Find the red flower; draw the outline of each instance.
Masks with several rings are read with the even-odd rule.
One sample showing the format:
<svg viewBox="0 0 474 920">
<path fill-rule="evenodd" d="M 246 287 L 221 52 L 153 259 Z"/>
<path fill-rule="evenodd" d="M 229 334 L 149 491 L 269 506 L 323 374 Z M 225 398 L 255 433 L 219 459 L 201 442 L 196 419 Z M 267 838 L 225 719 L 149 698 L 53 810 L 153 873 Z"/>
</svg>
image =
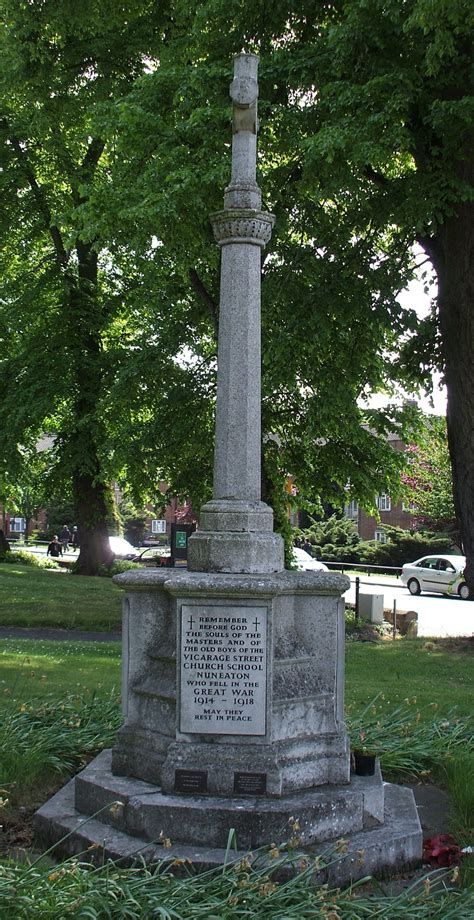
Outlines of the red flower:
<svg viewBox="0 0 474 920">
<path fill-rule="evenodd" d="M 423 859 L 430 862 L 432 865 L 440 867 L 449 867 L 459 864 L 461 857 L 461 849 L 451 834 L 441 834 L 424 841 Z"/>
</svg>

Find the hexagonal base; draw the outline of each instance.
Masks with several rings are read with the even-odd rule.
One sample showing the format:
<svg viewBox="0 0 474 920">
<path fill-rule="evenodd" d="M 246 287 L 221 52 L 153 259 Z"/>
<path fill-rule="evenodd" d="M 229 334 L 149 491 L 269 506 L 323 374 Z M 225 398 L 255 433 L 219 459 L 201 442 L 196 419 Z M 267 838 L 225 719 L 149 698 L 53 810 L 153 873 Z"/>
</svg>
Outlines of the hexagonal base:
<svg viewBox="0 0 474 920">
<path fill-rule="evenodd" d="M 155 862 L 165 859 L 189 859 L 199 871 L 222 865 L 228 856 L 225 846 L 230 828 L 236 828 L 238 847 L 257 846 L 263 843 L 281 843 L 289 837 L 288 820 L 292 816 L 300 821 L 303 847 L 294 857 L 297 866 L 303 854 L 325 855 L 330 847 L 327 841 L 343 834 L 348 846 L 347 852 L 336 860 L 332 855 L 330 867 L 316 880 L 340 885 L 367 875 L 394 872 L 418 864 L 421 860 L 422 834 L 412 790 L 381 783 L 380 777 L 355 777 L 349 788 L 332 787 L 288 797 L 276 803 L 243 796 L 231 798 L 163 796 L 157 788 L 138 780 L 114 777 L 108 768 L 109 756 L 105 751 L 78 777 L 70 782 L 38 811 L 35 818 L 37 833 L 42 845 L 58 844 L 57 855 L 82 853 L 92 846 L 91 859 L 110 857 L 129 865 L 139 860 Z M 158 844 L 162 837 L 170 837 L 172 847 L 165 850 Z M 240 859 L 246 851 L 242 849 L 233 856 Z M 385 802 L 382 825 L 380 809 Z M 78 808 L 86 807 L 88 814 Z"/>
</svg>

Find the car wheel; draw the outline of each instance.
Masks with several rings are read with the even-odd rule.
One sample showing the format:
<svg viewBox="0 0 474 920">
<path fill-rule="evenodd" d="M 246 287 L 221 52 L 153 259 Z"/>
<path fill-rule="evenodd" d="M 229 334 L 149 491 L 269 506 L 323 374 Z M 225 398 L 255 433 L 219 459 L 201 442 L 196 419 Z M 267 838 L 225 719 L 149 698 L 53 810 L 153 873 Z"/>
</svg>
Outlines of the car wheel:
<svg viewBox="0 0 474 920">
<path fill-rule="evenodd" d="M 421 592 L 420 584 L 419 584 L 418 580 L 413 578 L 408 581 L 408 585 L 407 586 L 409 591 L 411 595 L 419 595 Z"/>
<path fill-rule="evenodd" d="M 471 593 L 469 588 L 467 584 L 465 583 L 461 583 L 458 589 L 458 593 L 460 598 L 464 600 L 468 600 L 471 599 Z"/>
</svg>

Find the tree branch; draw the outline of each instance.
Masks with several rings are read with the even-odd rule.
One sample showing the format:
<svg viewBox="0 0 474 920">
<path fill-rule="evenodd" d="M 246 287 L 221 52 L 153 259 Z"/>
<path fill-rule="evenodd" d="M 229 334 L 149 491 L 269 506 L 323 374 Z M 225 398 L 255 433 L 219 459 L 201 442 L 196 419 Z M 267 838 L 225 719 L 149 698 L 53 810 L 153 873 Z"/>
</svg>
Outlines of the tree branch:
<svg viewBox="0 0 474 920">
<path fill-rule="evenodd" d="M 195 268 L 191 268 L 189 271 L 189 279 L 193 289 L 203 301 L 207 307 L 211 317 L 216 335 L 218 332 L 218 308 L 216 303 L 199 276 Z"/>
<path fill-rule="evenodd" d="M 442 248 L 439 240 L 431 236 L 423 234 L 418 234 L 415 238 L 416 241 L 425 252 L 429 258 L 434 268 L 438 271 L 443 259 Z M 387 189 L 392 181 L 375 170 L 370 164 L 364 167 L 364 173 L 366 177 L 381 189 Z"/>
<path fill-rule="evenodd" d="M 81 165 L 80 169 L 90 175 L 96 167 L 105 148 L 105 141 L 99 138 L 93 138 L 91 141 Z"/>
<path fill-rule="evenodd" d="M 390 180 L 377 171 L 369 164 L 364 167 L 364 175 L 372 182 L 380 188 L 387 188 L 390 184 Z"/>
<path fill-rule="evenodd" d="M 74 205 L 77 206 L 81 205 L 86 199 L 80 195 L 77 185 L 82 181 L 87 182 L 92 177 L 105 147 L 105 142 L 99 138 L 93 138 L 90 143 L 85 155 L 76 172 L 76 179 L 71 188 Z"/>
<path fill-rule="evenodd" d="M 10 143 L 17 157 L 19 166 L 25 176 L 30 187 L 37 205 L 46 225 L 46 228 L 51 237 L 58 262 L 64 267 L 67 267 L 70 253 L 65 248 L 59 228 L 54 222 L 44 190 L 38 182 L 33 169 L 29 163 L 26 149 L 21 144 L 19 139 L 8 132 Z M 8 124 L 6 118 L 1 119 L 2 126 L 8 129 Z"/>
<path fill-rule="evenodd" d="M 438 275 L 443 263 L 443 257 L 442 248 L 439 241 L 434 237 L 420 234 L 416 236 L 416 241 L 426 253 L 433 266 Z"/>
</svg>

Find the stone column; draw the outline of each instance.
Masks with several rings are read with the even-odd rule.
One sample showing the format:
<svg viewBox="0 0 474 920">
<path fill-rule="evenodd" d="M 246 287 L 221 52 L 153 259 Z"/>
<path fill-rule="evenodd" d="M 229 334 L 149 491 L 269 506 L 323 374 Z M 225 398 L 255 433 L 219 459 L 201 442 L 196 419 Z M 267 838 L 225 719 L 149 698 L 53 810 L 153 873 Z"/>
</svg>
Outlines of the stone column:
<svg viewBox="0 0 474 920">
<path fill-rule="evenodd" d="M 188 565 L 190 571 L 241 573 L 265 573 L 281 571 L 283 567 L 283 541 L 273 530 L 273 514 L 271 508 L 261 501 L 261 356 L 260 326 L 261 278 L 261 251 L 271 236 L 275 216 L 261 209 L 261 194 L 256 182 L 257 107 L 258 88 L 257 79 L 258 57 L 243 53 L 234 60 L 234 78 L 230 90 L 233 106 L 232 181 L 225 191 L 224 210 L 211 216 L 215 238 L 222 251 L 221 273 L 215 451 L 213 500 L 204 506 L 201 513 L 201 529 L 190 539 Z"/>
</svg>

